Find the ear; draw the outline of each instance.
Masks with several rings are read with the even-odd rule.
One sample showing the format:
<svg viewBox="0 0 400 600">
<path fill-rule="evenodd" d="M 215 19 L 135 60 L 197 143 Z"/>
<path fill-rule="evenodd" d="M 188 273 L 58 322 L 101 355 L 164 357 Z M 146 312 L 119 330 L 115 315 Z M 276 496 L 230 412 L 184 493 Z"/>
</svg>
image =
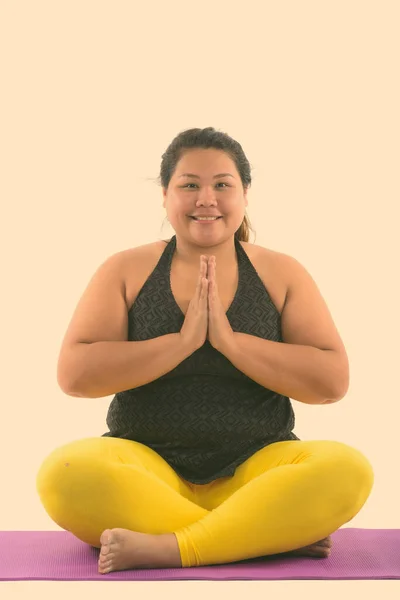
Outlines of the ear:
<svg viewBox="0 0 400 600">
<path fill-rule="evenodd" d="M 162 188 L 163 198 L 163 208 L 165 208 L 166 203 L 166 199 L 167 193 L 165 188 Z"/>
</svg>

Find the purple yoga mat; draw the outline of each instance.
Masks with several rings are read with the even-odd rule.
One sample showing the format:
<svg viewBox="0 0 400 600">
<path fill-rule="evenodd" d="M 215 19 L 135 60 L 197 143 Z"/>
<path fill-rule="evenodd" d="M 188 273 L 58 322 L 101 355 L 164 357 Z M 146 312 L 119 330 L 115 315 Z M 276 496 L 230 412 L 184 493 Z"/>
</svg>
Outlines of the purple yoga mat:
<svg viewBox="0 0 400 600">
<path fill-rule="evenodd" d="M 321 559 L 297 557 L 286 557 L 278 555 L 237 563 L 204 567 L 164 569 L 146 569 L 115 572 L 104 575 L 98 573 L 97 566 L 99 551 L 78 540 L 70 532 L 60 531 L 10 531 L 0 532 L 0 581 L 23 580 L 99 580 L 103 581 L 188 580 L 260 580 L 327 579 L 331 580 L 372 579 L 400 579 L 400 529 L 369 529 L 343 528 L 332 534 L 332 554 L 327 558 Z"/>
</svg>

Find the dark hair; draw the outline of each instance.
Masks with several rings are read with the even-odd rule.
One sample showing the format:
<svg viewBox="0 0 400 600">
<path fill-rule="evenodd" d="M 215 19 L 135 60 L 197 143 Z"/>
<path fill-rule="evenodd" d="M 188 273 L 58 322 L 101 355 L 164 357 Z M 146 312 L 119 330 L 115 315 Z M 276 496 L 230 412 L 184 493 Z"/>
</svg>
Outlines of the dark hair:
<svg viewBox="0 0 400 600">
<path fill-rule="evenodd" d="M 222 150 L 228 154 L 234 162 L 239 173 L 242 183 L 244 189 L 248 189 L 251 185 L 251 166 L 245 155 L 241 145 L 235 140 L 225 133 L 214 129 L 213 127 L 209 127 L 202 129 L 198 128 L 194 128 L 182 131 L 172 141 L 163 155 L 161 165 L 159 180 L 163 188 L 167 189 L 171 178 L 176 168 L 177 164 L 186 150 L 201 148 L 205 149 L 212 148 Z M 235 236 L 238 240 L 248 242 L 249 240 L 249 230 L 253 230 L 248 216 L 246 213 L 239 229 L 235 232 Z"/>
</svg>

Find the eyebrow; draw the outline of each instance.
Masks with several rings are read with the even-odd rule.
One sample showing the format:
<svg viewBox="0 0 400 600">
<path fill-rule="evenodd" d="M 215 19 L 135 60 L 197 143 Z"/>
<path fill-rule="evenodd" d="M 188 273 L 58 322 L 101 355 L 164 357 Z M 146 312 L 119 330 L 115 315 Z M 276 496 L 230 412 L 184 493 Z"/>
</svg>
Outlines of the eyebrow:
<svg viewBox="0 0 400 600">
<path fill-rule="evenodd" d="M 200 178 L 198 175 L 190 173 L 185 173 L 181 175 L 178 177 L 190 177 L 200 179 Z M 232 174 L 228 173 L 221 173 L 216 175 L 212 178 L 216 179 L 216 178 L 228 176 L 234 178 L 234 177 Z"/>
</svg>

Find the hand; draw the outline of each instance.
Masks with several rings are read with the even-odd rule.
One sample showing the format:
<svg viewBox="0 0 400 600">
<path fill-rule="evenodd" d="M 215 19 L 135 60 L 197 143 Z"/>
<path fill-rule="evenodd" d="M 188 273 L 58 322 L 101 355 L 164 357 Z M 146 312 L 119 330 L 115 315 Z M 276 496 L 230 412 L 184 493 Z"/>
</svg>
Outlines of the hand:
<svg viewBox="0 0 400 600">
<path fill-rule="evenodd" d="M 208 284 L 208 338 L 211 344 L 215 349 L 224 354 L 235 344 L 234 333 L 227 317 L 219 296 L 216 278 L 216 260 L 214 256 L 208 258 L 208 270 L 207 274 L 209 283 Z"/>
<path fill-rule="evenodd" d="M 203 255 L 200 258 L 200 270 L 197 284 L 195 292 L 189 304 L 180 333 L 182 340 L 188 348 L 194 352 L 204 344 L 207 337 L 208 319 L 208 290 L 207 267 L 207 257 Z"/>
</svg>

